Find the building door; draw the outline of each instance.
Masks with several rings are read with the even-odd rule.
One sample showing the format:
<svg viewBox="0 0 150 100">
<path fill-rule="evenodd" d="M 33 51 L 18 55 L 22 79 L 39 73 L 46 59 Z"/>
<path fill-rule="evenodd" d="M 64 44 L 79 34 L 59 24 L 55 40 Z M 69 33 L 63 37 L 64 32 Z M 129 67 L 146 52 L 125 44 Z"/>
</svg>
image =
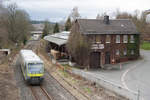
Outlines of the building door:
<svg viewBox="0 0 150 100">
<path fill-rule="evenodd" d="M 105 64 L 110 64 L 110 54 L 111 53 L 107 52 L 105 54 Z"/>
<path fill-rule="evenodd" d="M 100 55 L 101 57 L 100 52 L 92 52 L 90 55 L 90 68 L 99 68 L 100 66 Z"/>
</svg>

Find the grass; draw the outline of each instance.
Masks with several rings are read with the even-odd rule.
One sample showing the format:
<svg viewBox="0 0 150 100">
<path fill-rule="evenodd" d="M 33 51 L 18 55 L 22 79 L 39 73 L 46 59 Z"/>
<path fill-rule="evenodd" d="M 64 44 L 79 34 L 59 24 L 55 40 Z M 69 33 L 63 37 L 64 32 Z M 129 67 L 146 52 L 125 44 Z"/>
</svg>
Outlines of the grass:
<svg viewBox="0 0 150 100">
<path fill-rule="evenodd" d="M 70 67 L 68 64 L 62 64 L 62 66 L 64 67 L 64 71 L 65 70 Z"/>
<path fill-rule="evenodd" d="M 82 69 L 79 65 L 73 66 L 68 65 L 70 64 L 60 64 L 65 68 L 63 69 L 67 69 L 68 67 L 68 69 L 73 68 L 78 69 Z"/>
<path fill-rule="evenodd" d="M 86 93 L 91 93 L 91 89 L 87 87 L 82 88 L 84 89 L 84 91 L 88 92 Z"/>
<path fill-rule="evenodd" d="M 141 44 L 141 49 L 148 50 L 150 50 L 150 42 L 146 42 L 146 41 Z"/>
<path fill-rule="evenodd" d="M 64 77 L 69 78 L 69 74 L 65 71 L 61 70 L 59 70 Z"/>
</svg>

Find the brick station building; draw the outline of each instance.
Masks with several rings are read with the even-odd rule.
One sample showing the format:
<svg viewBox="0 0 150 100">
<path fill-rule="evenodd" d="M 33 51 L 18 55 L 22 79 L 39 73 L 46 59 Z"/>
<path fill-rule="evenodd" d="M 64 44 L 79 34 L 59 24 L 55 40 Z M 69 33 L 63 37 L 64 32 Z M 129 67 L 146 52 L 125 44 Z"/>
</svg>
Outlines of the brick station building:
<svg viewBox="0 0 150 100">
<path fill-rule="evenodd" d="M 138 33 L 136 27 L 131 20 L 127 19 L 109 19 L 109 16 L 104 16 L 104 19 L 77 19 L 74 23 L 72 27 L 71 32 L 70 34 L 74 32 L 78 32 L 83 35 L 88 37 L 92 42 L 91 51 L 89 58 L 89 64 L 90 68 L 95 68 L 102 67 L 106 64 L 113 64 L 130 60 L 135 59 L 139 57 L 139 31 Z"/>
</svg>

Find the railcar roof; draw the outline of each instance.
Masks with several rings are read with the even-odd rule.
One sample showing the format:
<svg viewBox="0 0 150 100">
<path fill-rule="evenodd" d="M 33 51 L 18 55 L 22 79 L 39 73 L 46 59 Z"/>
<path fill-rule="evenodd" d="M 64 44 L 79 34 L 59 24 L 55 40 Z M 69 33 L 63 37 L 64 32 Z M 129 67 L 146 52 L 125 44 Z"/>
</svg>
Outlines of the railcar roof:
<svg viewBox="0 0 150 100">
<path fill-rule="evenodd" d="M 23 60 L 24 58 L 25 62 L 29 62 L 27 63 L 32 62 L 37 62 L 35 63 L 39 62 L 37 63 L 43 63 L 43 61 L 39 58 L 41 57 L 39 57 L 31 50 L 24 50 L 26 49 L 20 51 L 20 52 L 23 57 Z"/>
</svg>

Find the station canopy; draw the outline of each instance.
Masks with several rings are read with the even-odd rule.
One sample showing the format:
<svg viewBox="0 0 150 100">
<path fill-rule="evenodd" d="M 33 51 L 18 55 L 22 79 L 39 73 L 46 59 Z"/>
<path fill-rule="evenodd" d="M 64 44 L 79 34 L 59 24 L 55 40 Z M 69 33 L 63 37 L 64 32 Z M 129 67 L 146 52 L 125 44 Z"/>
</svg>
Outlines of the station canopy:
<svg viewBox="0 0 150 100">
<path fill-rule="evenodd" d="M 50 35 L 44 37 L 44 40 L 51 42 L 60 46 L 66 44 L 68 40 L 70 32 L 68 31 L 62 31 L 64 32 L 57 33 Z"/>
</svg>

